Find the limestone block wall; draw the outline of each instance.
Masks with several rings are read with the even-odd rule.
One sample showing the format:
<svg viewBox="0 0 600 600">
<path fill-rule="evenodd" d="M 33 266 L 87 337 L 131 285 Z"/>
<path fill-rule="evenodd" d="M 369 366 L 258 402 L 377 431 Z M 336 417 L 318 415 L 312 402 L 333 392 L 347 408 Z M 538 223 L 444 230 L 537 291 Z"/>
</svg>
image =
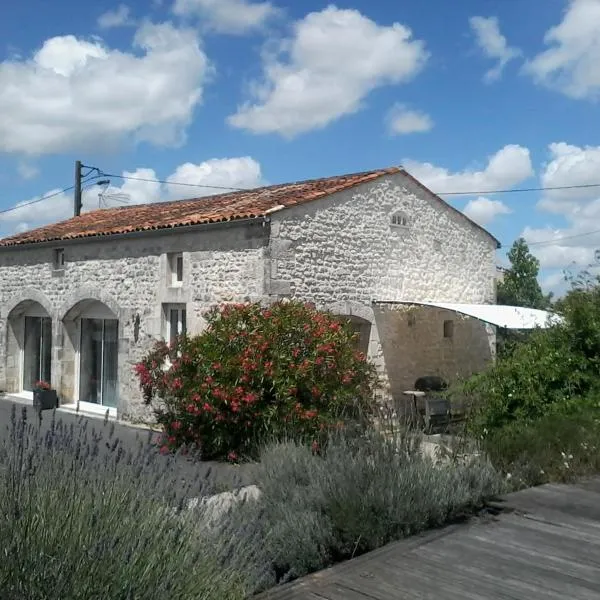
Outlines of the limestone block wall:
<svg viewBox="0 0 600 600">
<path fill-rule="evenodd" d="M 414 375 L 409 371 L 403 380 L 398 374 L 407 370 L 409 364 L 397 363 L 406 354 L 386 352 L 390 330 L 377 319 L 372 304 L 374 300 L 462 302 L 467 303 L 495 303 L 496 242 L 489 234 L 443 203 L 433 197 L 403 174 L 386 177 L 305 206 L 285 210 L 271 215 L 271 238 L 269 247 L 267 291 L 274 297 L 287 296 L 311 300 L 323 307 L 334 307 L 339 314 L 357 315 L 372 323 L 369 344 L 369 356 L 377 365 L 382 378 L 382 395 L 397 393 Z M 426 349 L 419 350 L 419 339 L 414 339 L 412 349 L 419 364 L 429 360 Z M 456 337 L 452 350 L 448 349 L 448 355 L 460 348 Z M 486 345 L 488 341 L 487 333 L 479 331 Z M 449 367 L 447 358 L 441 362 Z"/>
<path fill-rule="evenodd" d="M 8 391 L 16 391 L 20 366 L 17 339 L 20 334 L 16 308 L 32 301 L 42 306 L 53 320 L 53 352 L 52 381 L 64 403 L 75 397 L 77 330 L 73 325 L 80 303 L 97 299 L 119 318 L 119 417 L 141 419 L 146 413 L 132 368 L 156 339 L 164 335 L 164 319 L 162 307 L 164 303 L 185 303 L 187 312 L 188 331 L 200 331 L 204 325 L 203 312 L 216 303 L 228 301 L 258 300 L 264 296 L 264 257 L 268 240 L 268 229 L 259 221 L 255 223 L 190 229 L 179 232 L 159 232 L 149 235 L 89 239 L 61 246 L 39 245 L 0 251 L 0 385 Z M 184 262 L 184 280 L 182 287 L 169 287 L 167 254 L 182 251 Z M 56 247 L 64 247 L 65 267 L 58 271 L 53 268 L 53 252 Z"/>
<path fill-rule="evenodd" d="M 451 311 L 431 307 L 379 305 L 375 310 L 377 327 L 382 340 L 382 350 L 388 370 L 388 376 L 391 392 L 397 406 L 401 408 L 408 400 L 402 393 L 407 390 L 413 390 L 416 379 L 427 374 L 440 376 L 450 383 L 485 369 L 495 357 L 495 328 L 476 319 L 463 316 Z"/>
</svg>

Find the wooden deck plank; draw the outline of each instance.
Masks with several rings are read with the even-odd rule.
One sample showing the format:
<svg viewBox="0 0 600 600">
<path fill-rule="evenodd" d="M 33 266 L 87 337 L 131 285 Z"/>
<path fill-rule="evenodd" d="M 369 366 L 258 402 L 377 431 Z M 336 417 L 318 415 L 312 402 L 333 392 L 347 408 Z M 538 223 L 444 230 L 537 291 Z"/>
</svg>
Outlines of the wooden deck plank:
<svg viewBox="0 0 600 600">
<path fill-rule="evenodd" d="M 598 600 L 600 596 L 600 477 L 571 486 L 549 485 L 523 491 L 507 496 L 501 504 L 510 510 L 493 519 L 484 521 L 475 519 L 468 524 L 455 526 L 392 544 L 376 551 L 271 591 L 260 598 L 274 600 L 559 600 Z"/>
</svg>

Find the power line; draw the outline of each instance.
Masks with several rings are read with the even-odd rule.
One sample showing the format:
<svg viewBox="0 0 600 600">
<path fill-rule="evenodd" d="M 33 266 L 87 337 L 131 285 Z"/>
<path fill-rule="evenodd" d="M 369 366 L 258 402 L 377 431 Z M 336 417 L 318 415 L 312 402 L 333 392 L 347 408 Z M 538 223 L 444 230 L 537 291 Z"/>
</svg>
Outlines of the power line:
<svg viewBox="0 0 600 600">
<path fill-rule="evenodd" d="M 32 205 L 65 193 L 73 189 L 76 186 L 72 185 L 58 191 L 27 202 L 23 202 L 10 208 L 6 209 L 0 210 L 0 214 L 2 214 L 13 211 L 18 210 L 23 207 Z"/>
<path fill-rule="evenodd" d="M 457 192 L 433 192 L 440 196 L 463 195 L 467 196 L 472 195 L 498 194 L 503 193 L 519 193 L 526 192 L 549 191 L 579 189 L 600 188 L 600 183 L 596 183 L 592 184 L 587 184 L 564 186 L 533 187 L 529 188 L 520 188 L 504 189 L 481 191 Z"/>
<path fill-rule="evenodd" d="M 175 185 L 199 188 L 206 188 L 233 191 L 250 191 L 254 188 L 244 188 L 236 187 L 201 184 L 195 184 L 184 182 L 175 182 L 175 181 L 146 178 L 113 174 L 109 173 L 101 172 L 101 177 L 111 177 L 129 180 Z"/>
<path fill-rule="evenodd" d="M 594 183 L 592 184 L 587 184 L 564 186 L 555 186 L 505 189 L 470 191 L 434 192 L 437 196 L 460 196 L 508 193 L 520 193 L 542 191 L 550 191 L 576 189 L 600 188 L 600 183 Z M 245 188 L 204 184 L 195 184 L 187 182 L 180 182 L 169 180 L 164 180 L 121 175 L 101 172 L 101 176 L 112 177 L 129 180 L 175 185 L 190 187 L 218 189 L 233 191 L 250 191 L 254 188 Z"/>
<path fill-rule="evenodd" d="M 568 236 L 562 236 L 554 238 L 555 239 L 528 243 L 528 246 L 552 245 L 559 241 L 572 239 L 576 239 L 596 234 L 600 234 L 600 230 L 592 230 L 594 231 L 585 232 Z"/>
</svg>

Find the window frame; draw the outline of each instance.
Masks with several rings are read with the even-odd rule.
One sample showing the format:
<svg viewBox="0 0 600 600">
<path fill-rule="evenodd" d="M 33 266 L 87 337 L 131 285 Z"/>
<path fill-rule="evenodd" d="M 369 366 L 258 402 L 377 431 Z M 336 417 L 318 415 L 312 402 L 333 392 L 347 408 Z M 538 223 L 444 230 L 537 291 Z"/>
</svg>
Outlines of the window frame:
<svg viewBox="0 0 600 600">
<path fill-rule="evenodd" d="M 170 344 L 179 336 L 187 334 L 187 312 L 185 304 L 164 304 L 164 321 L 165 325 L 164 329 L 165 333 L 165 341 Z M 172 315 L 175 311 L 177 314 L 177 332 L 173 337 L 172 332 Z"/>
<path fill-rule="evenodd" d="M 53 257 L 52 267 L 54 271 L 60 271 L 64 270 L 65 266 L 65 257 L 64 248 L 54 248 L 53 251 Z"/>
<path fill-rule="evenodd" d="M 168 271 L 169 269 L 168 282 L 170 287 L 180 287 L 183 285 L 184 275 L 184 269 L 183 252 L 176 252 L 168 254 Z"/>
</svg>

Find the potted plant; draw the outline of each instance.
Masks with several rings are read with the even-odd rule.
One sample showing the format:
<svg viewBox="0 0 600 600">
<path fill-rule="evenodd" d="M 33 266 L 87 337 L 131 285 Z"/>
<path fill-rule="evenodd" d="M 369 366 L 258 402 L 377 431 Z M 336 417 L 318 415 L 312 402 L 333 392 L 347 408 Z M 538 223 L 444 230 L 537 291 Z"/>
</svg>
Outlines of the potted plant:
<svg viewBox="0 0 600 600">
<path fill-rule="evenodd" d="M 52 389 L 50 383 L 43 381 L 36 381 L 33 392 L 33 406 L 37 411 L 46 410 L 50 410 L 58 407 L 58 399 L 56 390 Z"/>
</svg>

